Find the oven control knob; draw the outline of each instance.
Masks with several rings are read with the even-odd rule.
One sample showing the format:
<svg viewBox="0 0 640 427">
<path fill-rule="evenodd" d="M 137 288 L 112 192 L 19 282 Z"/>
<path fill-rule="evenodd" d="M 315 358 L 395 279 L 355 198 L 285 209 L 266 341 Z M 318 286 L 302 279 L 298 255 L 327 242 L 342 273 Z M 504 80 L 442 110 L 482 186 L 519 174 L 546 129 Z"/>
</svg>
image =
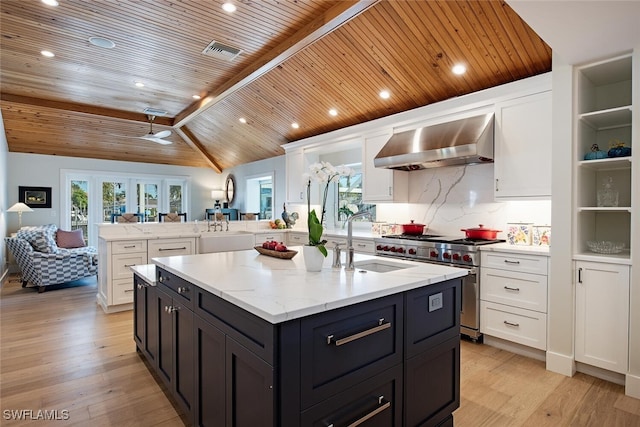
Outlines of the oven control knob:
<svg viewBox="0 0 640 427">
<path fill-rule="evenodd" d="M 465 254 L 465 256 L 464 254 L 462 258 L 463 260 L 463 261 L 467 262 L 471 262 L 472 260 L 472 259 L 471 255 L 467 254 Z"/>
<path fill-rule="evenodd" d="M 383 246 L 381 245 L 377 245 L 376 249 L 380 251 L 381 250 L 383 249 Z"/>
<path fill-rule="evenodd" d="M 453 260 L 457 260 L 456 261 L 460 260 L 460 254 L 458 253 L 454 253 L 452 256 Z"/>
<path fill-rule="evenodd" d="M 389 251 L 389 246 L 384 246 L 383 249 L 383 251 Z"/>
<path fill-rule="evenodd" d="M 416 254 L 416 250 L 417 249 L 412 248 L 408 249 L 408 253 L 412 255 L 415 255 Z"/>
<path fill-rule="evenodd" d="M 390 252 L 396 252 L 396 247 L 392 247 L 388 250 L 390 250 Z"/>
<path fill-rule="evenodd" d="M 404 248 L 400 247 L 398 248 L 397 249 L 397 253 L 403 253 L 405 252 Z"/>
<path fill-rule="evenodd" d="M 430 257 L 432 258 L 436 258 L 438 255 L 439 254 L 435 251 L 431 251 L 430 253 Z"/>
<path fill-rule="evenodd" d="M 452 258 L 451 257 L 451 254 L 447 252 L 446 251 L 443 255 L 443 258 L 448 259 Z"/>
</svg>

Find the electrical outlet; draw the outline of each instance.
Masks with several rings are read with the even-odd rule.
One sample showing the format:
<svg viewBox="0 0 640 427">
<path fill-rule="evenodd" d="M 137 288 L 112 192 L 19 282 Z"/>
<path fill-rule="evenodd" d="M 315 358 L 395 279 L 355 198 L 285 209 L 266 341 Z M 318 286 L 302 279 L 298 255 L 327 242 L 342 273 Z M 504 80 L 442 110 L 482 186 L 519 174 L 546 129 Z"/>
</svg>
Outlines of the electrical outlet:
<svg viewBox="0 0 640 427">
<path fill-rule="evenodd" d="M 428 297 L 429 305 L 428 311 L 431 312 L 440 309 L 442 309 L 443 305 L 443 296 L 441 292 L 436 294 L 431 295 Z"/>
</svg>

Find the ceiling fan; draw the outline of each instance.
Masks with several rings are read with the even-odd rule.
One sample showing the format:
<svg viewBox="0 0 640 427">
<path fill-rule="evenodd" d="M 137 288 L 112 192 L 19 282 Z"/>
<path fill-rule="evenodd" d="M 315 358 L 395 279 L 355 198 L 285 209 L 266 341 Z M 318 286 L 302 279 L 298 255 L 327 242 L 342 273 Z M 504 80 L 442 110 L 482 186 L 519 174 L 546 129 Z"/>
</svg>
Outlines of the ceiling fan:
<svg viewBox="0 0 640 427">
<path fill-rule="evenodd" d="M 149 133 L 141 136 L 135 137 L 126 137 L 129 138 L 133 138 L 142 139 L 154 142 L 159 144 L 166 145 L 172 144 L 172 141 L 163 139 L 171 135 L 171 130 L 166 130 L 160 131 L 156 133 L 153 132 L 153 123 L 155 119 L 156 115 L 146 115 L 149 121 L 150 127 Z"/>
</svg>

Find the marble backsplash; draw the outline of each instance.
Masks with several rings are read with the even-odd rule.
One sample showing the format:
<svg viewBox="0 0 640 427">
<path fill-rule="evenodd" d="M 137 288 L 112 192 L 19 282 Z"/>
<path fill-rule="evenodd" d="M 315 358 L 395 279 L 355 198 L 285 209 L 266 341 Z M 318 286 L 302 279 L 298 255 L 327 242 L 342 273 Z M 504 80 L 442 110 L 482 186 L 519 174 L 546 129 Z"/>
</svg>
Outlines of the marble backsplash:
<svg viewBox="0 0 640 427">
<path fill-rule="evenodd" d="M 406 223 L 411 220 L 427 225 L 430 233 L 445 235 L 460 235 L 463 228 L 474 228 L 481 224 L 491 229 L 505 230 L 497 236 L 506 239 L 506 225 L 513 222 L 529 222 L 538 225 L 550 225 L 551 211 L 551 200 L 513 201 L 496 202 L 494 199 L 493 184 L 494 179 L 493 164 L 484 164 L 419 170 L 410 172 L 409 179 L 409 203 L 377 204 L 377 220 L 393 223 Z"/>
</svg>

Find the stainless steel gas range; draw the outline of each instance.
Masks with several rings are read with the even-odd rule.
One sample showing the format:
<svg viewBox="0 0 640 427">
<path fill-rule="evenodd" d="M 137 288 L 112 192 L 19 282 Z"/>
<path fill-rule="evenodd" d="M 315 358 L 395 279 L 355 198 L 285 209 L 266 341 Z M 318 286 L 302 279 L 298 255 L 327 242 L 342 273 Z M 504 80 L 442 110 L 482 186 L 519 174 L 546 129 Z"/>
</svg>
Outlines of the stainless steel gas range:
<svg viewBox="0 0 640 427">
<path fill-rule="evenodd" d="M 479 246 L 503 242 L 505 240 L 475 240 L 456 237 L 429 235 L 402 235 L 387 235 L 374 239 L 376 246 L 376 255 L 390 257 L 407 259 L 415 261 L 442 264 L 468 269 L 469 273 L 463 280 L 462 289 L 461 334 L 467 335 L 475 341 L 481 337 L 480 328 L 480 309 L 479 305 L 480 289 L 480 259 Z"/>
</svg>

